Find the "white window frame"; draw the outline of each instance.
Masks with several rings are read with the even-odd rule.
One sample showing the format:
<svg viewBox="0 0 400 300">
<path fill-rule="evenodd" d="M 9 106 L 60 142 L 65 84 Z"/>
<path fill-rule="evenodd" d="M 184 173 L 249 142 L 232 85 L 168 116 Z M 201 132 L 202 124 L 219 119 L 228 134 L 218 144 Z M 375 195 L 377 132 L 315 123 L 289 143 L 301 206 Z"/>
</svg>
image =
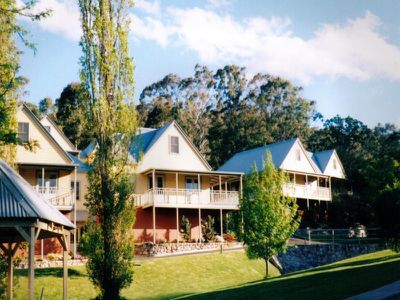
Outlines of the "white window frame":
<svg viewBox="0 0 400 300">
<path fill-rule="evenodd" d="M 19 138 L 20 142 L 25 143 L 29 142 L 29 127 L 29 122 L 18 122 L 18 140 Z M 26 126 L 27 131 L 22 133 L 22 135 L 21 135 L 20 126 L 20 125 L 24 125 L 22 127 Z M 26 135 L 26 139 L 21 139 L 21 136 L 23 136 L 25 137 Z"/>
<path fill-rule="evenodd" d="M 179 143 L 179 136 L 175 135 L 173 136 L 169 136 L 169 150 L 170 154 L 178 155 L 180 150 Z M 174 140 L 176 137 L 177 144 L 175 145 L 173 145 L 172 140 L 173 142 L 173 138 Z M 176 146 L 177 148 L 177 152 L 173 151 L 173 146 Z"/>
</svg>

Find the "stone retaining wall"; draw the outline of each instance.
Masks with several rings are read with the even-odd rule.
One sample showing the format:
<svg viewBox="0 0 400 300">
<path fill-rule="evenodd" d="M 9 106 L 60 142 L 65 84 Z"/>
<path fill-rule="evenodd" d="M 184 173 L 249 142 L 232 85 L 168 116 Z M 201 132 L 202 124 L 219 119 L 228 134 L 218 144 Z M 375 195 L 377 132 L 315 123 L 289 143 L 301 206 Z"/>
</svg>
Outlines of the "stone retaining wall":
<svg viewBox="0 0 400 300">
<path fill-rule="evenodd" d="M 206 251 L 218 250 L 222 248 L 223 250 L 228 249 L 234 249 L 243 247 L 241 243 L 235 243 L 178 243 L 167 243 L 157 244 L 149 243 L 139 244 L 135 245 L 135 255 L 142 256 L 161 256 L 174 255 L 188 253 L 192 253 Z"/>
<path fill-rule="evenodd" d="M 328 244 L 315 244 L 313 245 L 300 245 L 289 247 L 286 253 L 278 256 L 278 258 L 283 267 L 283 273 L 288 273 L 311 268 L 327 264 L 333 263 L 337 261 L 360 255 L 375 252 L 384 249 L 384 245 L 376 244 L 334 244 L 336 245 Z"/>
</svg>

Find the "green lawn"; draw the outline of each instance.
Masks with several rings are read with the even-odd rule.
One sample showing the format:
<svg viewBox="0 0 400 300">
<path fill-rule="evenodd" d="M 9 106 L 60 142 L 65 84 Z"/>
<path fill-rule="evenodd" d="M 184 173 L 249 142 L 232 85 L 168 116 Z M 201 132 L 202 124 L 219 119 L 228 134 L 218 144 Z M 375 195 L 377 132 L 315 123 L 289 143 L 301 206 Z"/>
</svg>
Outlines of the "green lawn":
<svg viewBox="0 0 400 300">
<path fill-rule="evenodd" d="M 400 254 L 396 254 L 388 250 L 378 252 L 342 261 L 332 264 L 309 270 L 247 284 L 214 292 L 192 296 L 190 299 L 294 299 L 298 300 L 305 299 L 341 299 L 367 291 L 390 283 L 400 279 Z"/>
<path fill-rule="evenodd" d="M 141 266 L 136 266 L 134 284 L 122 293 L 129 299 L 167 299 L 184 296 L 190 296 L 196 299 L 296 299 L 313 299 L 317 297 L 325 299 L 339 299 L 372 289 L 400 279 L 400 255 L 387 250 L 346 260 L 326 266 L 285 276 L 276 277 L 263 281 L 264 269 L 263 261 L 249 261 L 241 250 L 222 254 L 206 254 L 144 260 L 135 262 Z M 62 281 L 60 268 L 36 270 L 36 295 L 40 294 L 41 287 L 45 286 L 45 299 L 61 299 Z M 69 286 L 69 299 L 89 299 L 96 294 L 87 277 L 84 267 L 75 267 L 70 271 Z M 16 299 L 26 299 L 26 271 L 19 270 L 19 285 L 16 292 Z"/>
<path fill-rule="evenodd" d="M 243 251 L 235 251 L 222 254 L 217 253 L 141 260 L 135 262 L 135 268 L 134 283 L 122 294 L 129 299 L 167 299 L 195 293 L 200 293 L 238 285 L 263 279 L 265 264 L 261 261 L 251 261 L 247 259 Z M 41 288 L 44 287 L 45 299 L 62 299 L 62 271 L 60 268 L 36 269 L 36 285 L 35 294 L 39 297 Z M 95 296 L 96 292 L 89 281 L 84 267 L 75 267 L 70 270 L 69 283 L 69 299 L 89 299 Z M 20 276 L 16 299 L 26 299 L 27 283 L 26 277 Z M 19 270 L 17 274 L 26 275 L 26 271 Z M 274 274 L 279 275 L 275 269 Z"/>
</svg>

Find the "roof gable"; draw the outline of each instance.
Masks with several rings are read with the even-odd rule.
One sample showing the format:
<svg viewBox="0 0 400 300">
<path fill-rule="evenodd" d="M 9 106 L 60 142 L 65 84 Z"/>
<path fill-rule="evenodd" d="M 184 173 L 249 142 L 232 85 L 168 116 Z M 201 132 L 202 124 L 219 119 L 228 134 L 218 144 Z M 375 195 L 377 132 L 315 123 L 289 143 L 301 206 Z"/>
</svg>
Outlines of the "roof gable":
<svg viewBox="0 0 400 300">
<path fill-rule="evenodd" d="M 317 162 L 320 168 L 324 175 L 328 175 L 329 176 L 343 179 L 346 177 L 345 174 L 344 168 L 336 151 L 337 150 L 331 149 L 333 150 L 328 150 L 320 152 L 318 152 L 313 154 L 313 160 Z"/>
<path fill-rule="evenodd" d="M 291 148 L 289 152 L 280 166 L 280 168 L 289 171 L 294 171 L 306 173 L 312 173 L 321 174 L 320 170 L 308 153 L 305 149 L 301 141 L 297 138 Z"/>
<path fill-rule="evenodd" d="M 38 219 L 50 221 L 70 228 L 75 226 L 53 206 L 33 189 L 18 173 L 7 165 L 4 161 L 0 159 L 0 218 L 7 219 L 15 218 Z"/>
<path fill-rule="evenodd" d="M 17 147 L 17 163 L 24 164 L 49 164 L 68 165 L 72 165 L 72 160 L 64 150 L 50 134 L 40 121 L 36 117 L 25 105 L 22 105 L 17 112 L 17 116 L 18 122 L 24 122 L 29 123 L 29 138 L 39 142 L 39 147 L 34 151 L 29 151 L 19 144 Z"/>
<path fill-rule="evenodd" d="M 49 116 L 45 116 L 40 122 L 41 122 L 43 126 L 49 126 L 50 128 L 50 134 L 65 151 L 70 152 L 78 152 L 76 148 L 71 142 L 65 135 L 64 133 L 59 127 Z"/>
<path fill-rule="evenodd" d="M 137 160 L 140 156 L 140 152 L 142 155 L 140 165 L 140 169 L 143 170 L 150 168 L 160 168 L 169 169 L 172 167 L 178 170 L 187 170 L 208 171 L 212 169 L 208 163 L 191 141 L 179 125 L 174 120 L 161 128 L 156 130 L 149 130 L 137 136 L 135 146 L 131 151 L 132 156 Z M 169 136 L 179 136 L 179 154 L 175 154 L 169 153 Z"/>
<path fill-rule="evenodd" d="M 245 151 L 237 153 L 218 169 L 218 171 L 238 172 L 251 173 L 255 164 L 257 170 L 263 170 L 263 164 L 266 158 L 267 150 L 271 153 L 273 163 L 276 168 L 281 168 L 282 164 L 297 140 L 298 139 L 294 138 L 277 143 L 259 147 L 255 148 Z"/>
</svg>

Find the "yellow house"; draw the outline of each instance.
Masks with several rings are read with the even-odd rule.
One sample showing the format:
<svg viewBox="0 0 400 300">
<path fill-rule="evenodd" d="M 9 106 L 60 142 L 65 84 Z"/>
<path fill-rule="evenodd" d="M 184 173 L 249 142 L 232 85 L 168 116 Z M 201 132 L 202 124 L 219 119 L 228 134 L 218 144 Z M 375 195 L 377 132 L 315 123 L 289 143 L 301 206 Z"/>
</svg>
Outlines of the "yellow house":
<svg viewBox="0 0 400 300">
<path fill-rule="evenodd" d="M 25 105 L 21 105 L 17 110 L 18 130 L 18 137 L 22 145 L 17 145 L 16 161 L 20 175 L 40 194 L 45 198 L 66 216 L 76 223 L 76 199 L 80 193 L 74 193 L 77 188 L 77 173 L 79 165 L 75 163 L 71 155 L 65 151 L 58 141 L 53 136 L 50 132 L 55 129 L 47 127 L 47 123 L 42 124 L 39 120 Z M 27 150 L 24 144 L 30 141 L 34 141 L 39 145 L 33 151 Z M 76 233 L 73 238 L 76 239 Z M 72 149 L 72 152 L 77 150 Z"/>
<path fill-rule="evenodd" d="M 202 241 L 201 221 L 209 215 L 214 217 L 218 231 L 222 235 L 227 229 L 225 224 L 227 212 L 237 210 L 242 187 L 241 183 L 242 173 L 238 172 L 232 172 L 214 171 L 177 123 L 173 121 L 161 128 L 157 129 L 141 128 L 139 133 L 136 137 L 130 152 L 132 159 L 138 163 L 135 180 L 135 195 L 137 208 L 136 212 L 135 239 L 141 242 L 151 241 L 155 243 L 165 241 L 181 241 L 180 229 L 183 216 L 189 219 L 191 226 L 191 240 Z M 84 159 L 96 153 L 96 146 L 93 142 L 81 154 Z"/>
</svg>

